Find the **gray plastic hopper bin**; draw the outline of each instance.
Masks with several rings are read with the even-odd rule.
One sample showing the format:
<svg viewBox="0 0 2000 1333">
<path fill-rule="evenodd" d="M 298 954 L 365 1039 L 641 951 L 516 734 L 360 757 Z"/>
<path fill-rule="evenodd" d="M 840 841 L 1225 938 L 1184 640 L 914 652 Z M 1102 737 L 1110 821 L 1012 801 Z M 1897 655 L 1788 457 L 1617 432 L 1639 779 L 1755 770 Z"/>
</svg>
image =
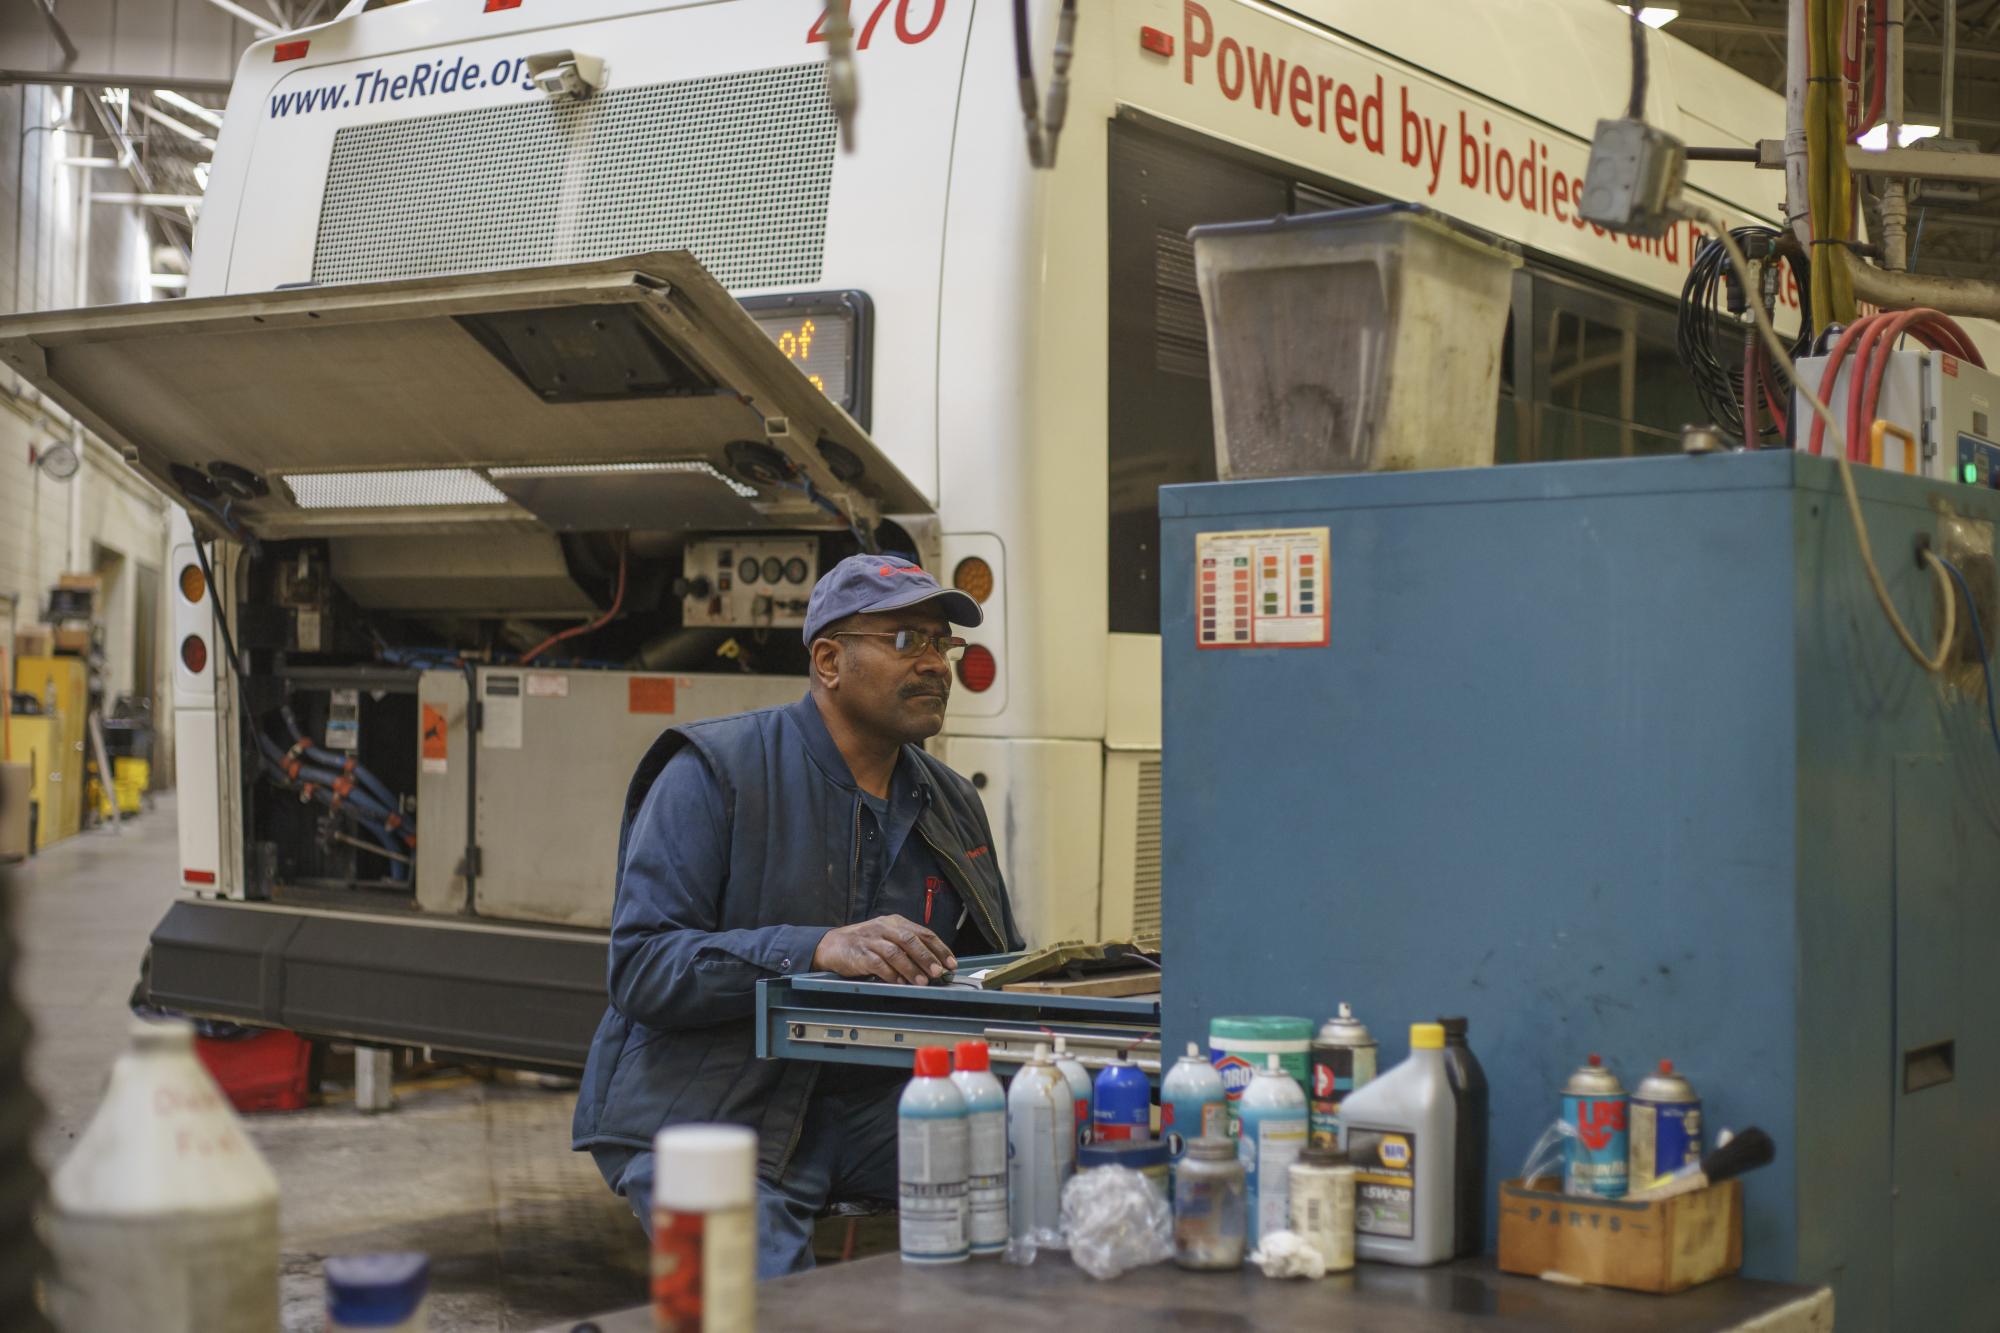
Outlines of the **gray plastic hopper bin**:
<svg viewBox="0 0 2000 1333">
<path fill-rule="evenodd" d="M 1518 247 L 1458 224 L 1421 205 L 1391 204 L 1192 229 L 1197 271 L 1208 334 L 1218 473 L 1224 479 L 1472 466 L 1492 463 L 1499 374 L 1512 271 L 1522 263 Z"/>
</svg>

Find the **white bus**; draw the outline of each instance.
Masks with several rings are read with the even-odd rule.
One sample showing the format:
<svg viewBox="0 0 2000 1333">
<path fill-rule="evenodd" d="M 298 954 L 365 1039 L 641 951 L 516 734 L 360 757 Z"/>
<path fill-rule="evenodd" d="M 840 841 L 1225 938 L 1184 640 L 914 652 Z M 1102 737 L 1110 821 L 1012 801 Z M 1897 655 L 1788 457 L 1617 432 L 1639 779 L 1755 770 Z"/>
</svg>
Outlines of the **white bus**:
<svg viewBox="0 0 2000 1333">
<path fill-rule="evenodd" d="M 175 495 L 214 545 L 208 572 L 188 526 L 176 544 L 181 878 L 186 892 L 154 936 L 153 996 L 194 1012 L 557 1066 L 578 1063 L 600 1007 L 617 822 L 631 765 L 662 724 L 796 698 L 805 666 L 797 628 L 811 579 L 862 544 L 908 551 L 986 601 L 937 752 L 981 786 L 1023 927 L 1033 943 L 1157 929 L 1160 734 L 1156 488 L 1214 476 L 1204 328 L 1186 232 L 1194 224 L 1384 200 L 1417 200 L 1523 246 L 1504 374 L 1500 461 L 1668 449 L 1700 410 L 1673 356 L 1672 309 L 1694 246 L 1687 229 L 1643 244 L 1587 226 L 1574 211 L 1592 125 L 1627 96 L 1626 20 L 1602 0 L 1516 0 L 1383 6 L 1316 0 L 1094 0 L 1080 9 L 1068 121 L 1053 170 L 1031 169 L 1023 139 L 1011 11 L 998 0 L 854 0 L 855 147 L 843 152 L 824 83 L 824 15 L 813 0 L 355 0 L 328 24 L 258 43 L 244 56 L 218 142 L 184 302 L 6 320 L 0 352 Z M 1781 98 L 1667 36 L 1652 34 L 1651 120 L 1695 143 L 1741 146 L 1782 133 Z M 1782 175 L 1702 163 L 1693 187 L 1732 219 L 1774 221 Z M 582 98 L 538 88 L 530 58 L 599 79 Z M 1033 0 L 1031 46 L 1044 83 L 1058 0 Z"/>
</svg>

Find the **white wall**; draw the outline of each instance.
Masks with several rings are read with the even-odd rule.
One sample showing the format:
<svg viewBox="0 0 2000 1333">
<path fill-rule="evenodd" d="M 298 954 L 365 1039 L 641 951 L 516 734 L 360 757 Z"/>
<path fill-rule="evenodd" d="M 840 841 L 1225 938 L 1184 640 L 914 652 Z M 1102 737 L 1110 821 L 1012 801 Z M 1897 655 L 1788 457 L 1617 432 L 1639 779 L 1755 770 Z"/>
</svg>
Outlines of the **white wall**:
<svg viewBox="0 0 2000 1333">
<path fill-rule="evenodd" d="M 102 443 L 86 438 L 81 469 L 65 483 L 30 465 L 31 451 L 71 435 L 60 413 L 42 406 L 31 387 L 8 375 L 0 378 L 0 593 L 18 595 L 20 625 L 39 622 L 48 590 L 63 572 L 91 572 L 101 552 L 122 557 L 120 576 L 104 609 L 107 701 L 133 686 L 136 594 L 142 564 L 167 579 L 167 501 Z M 17 312 L 147 299 L 148 240 L 143 222 L 131 207 L 93 204 L 88 237 L 89 263 L 82 264 L 82 172 L 58 161 L 91 151 L 85 137 L 61 130 L 64 99 L 55 88 L 0 86 L 0 311 Z M 171 780 L 171 707 L 156 707 L 156 778 Z M 156 682 L 170 681 L 166 590 L 162 587 L 154 636 Z M 94 188 L 119 193 L 137 188 L 123 173 L 98 171 Z"/>
</svg>

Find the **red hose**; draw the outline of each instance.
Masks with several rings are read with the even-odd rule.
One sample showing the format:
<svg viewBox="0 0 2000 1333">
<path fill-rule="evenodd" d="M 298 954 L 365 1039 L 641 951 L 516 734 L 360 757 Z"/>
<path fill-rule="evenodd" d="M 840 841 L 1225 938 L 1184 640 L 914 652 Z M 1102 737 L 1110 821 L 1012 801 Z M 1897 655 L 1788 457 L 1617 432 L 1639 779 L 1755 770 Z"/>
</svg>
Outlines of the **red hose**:
<svg viewBox="0 0 2000 1333">
<path fill-rule="evenodd" d="M 1828 401 L 1832 395 L 1842 363 L 1851 345 L 1859 333 L 1876 316 L 1867 316 L 1848 326 L 1830 351 L 1818 395 L 1822 402 Z M 1816 455 L 1822 453 L 1826 421 L 1815 410 L 1807 451 Z"/>
<path fill-rule="evenodd" d="M 1761 447 L 1756 423 L 1757 401 L 1754 389 L 1758 380 L 1757 369 L 1757 345 L 1753 342 L 1745 342 L 1742 401 L 1743 435 L 1745 449 L 1753 451 Z"/>
<path fill-rule="evenodd" d="M 1905 331 L 1929 348 L 1984 368 L 1983 356 L 1964 330 L 1951 318 L 1934 309 L 1920 308 L 1866 315 L 1845 329 L 1830 351 L 1819 391 L 1822 401 L 1831 401 L 1842 365 L 1851 350 L 1856 358 L 1848 396 L 1846 456 L 1852 461 L 1867 461 L 1868 425 L 1879 410 L 1880 388 L 1890 354 Z M 1815 415 L 1806 451 L 1816 454 L 1823 452 L 1825 421 Z"/>
<path fill-rule="evenodd" d="M 561 642 L 596 630 L 615 618 L 621 609 L 626 586 L 627 566 L 627 551 L 621 543 L 617 586 L 612 606 L 601 616 L 591 622 L 562 631 L 552 636 L 526 653 L 520 661 L 523 666 L 530 664 L 545 651 Z"/>
<path fill-rule="evenodd" d="M 1789 434 L 1789 415 L 1782 403 L 1784 393 L 1776 377 L 1775 369 L 1769 357 L 1759 356 L 1760 379 L 1767 408 L 1781 438 Z"/>
<path fill-rule="evenodd" d="M 1859 119 L 1862 109 L 1859 103 L 1859 91 L 1862 80 L 1862 52 L 1867 40 L 1866 25 L 1866 0 L 1847 0 L 1842 29 L 1842 79 L 1848 134 L 1851 139 L 1859 132 Z"/>
<path fill-rule="evenodd" d="M 1862 124 L 1856 135 L 1866 132 L 1880 122 L 1886 99 L 1887 47 L 1888 25 L 1886 15 L 1886 0 L 1870 0 L 1869 9 L 1874 37 L 1871 54 L 1871 86 L 1867 108 L 1862 117 Z M 1901 145 L 1889 144 L 1893 148 Z"/>
</svg>

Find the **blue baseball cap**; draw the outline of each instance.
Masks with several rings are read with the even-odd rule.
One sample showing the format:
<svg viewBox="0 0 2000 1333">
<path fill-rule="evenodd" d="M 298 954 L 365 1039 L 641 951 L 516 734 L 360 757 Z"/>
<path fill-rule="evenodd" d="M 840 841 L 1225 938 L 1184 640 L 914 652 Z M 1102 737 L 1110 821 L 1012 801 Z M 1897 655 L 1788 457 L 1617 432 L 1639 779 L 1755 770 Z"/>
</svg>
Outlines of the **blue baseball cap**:
<svg viewBox="0 0 2000 1333">
<path fill-rule="evenodd" d="M 899 610 L 937 599 L 949 623 L 970 627 L 982 624 L 983 610 L 966 592 L 942 587 L 928 572 L 902 556 L 859 554 L 847 557 L 822 576 L 812 591 L 806 614 L 803 639 L 810 646 L 827 625 L 855 614 Z"/>
</svg>

